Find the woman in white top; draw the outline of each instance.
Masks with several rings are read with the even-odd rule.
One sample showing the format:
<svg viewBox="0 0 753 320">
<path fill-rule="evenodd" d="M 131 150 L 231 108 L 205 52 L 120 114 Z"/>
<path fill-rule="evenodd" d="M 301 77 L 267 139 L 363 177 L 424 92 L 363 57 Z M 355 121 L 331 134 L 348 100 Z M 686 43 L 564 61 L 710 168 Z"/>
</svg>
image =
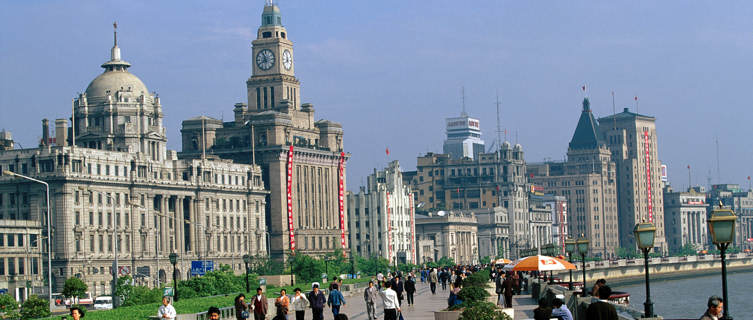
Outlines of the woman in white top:
<svg viewBox="0 0 753 320">
<path fill-rule="evenodd" d="M 305 313 L 305 309 L 309 306 L 309 301 L 305 295 L 301 293 L 301 288 L 295 288 L 294 291 L 295 294 L 291 302 L 293 311 L 295 311 L 296 320 L 304 320 Z"/>
</svg>

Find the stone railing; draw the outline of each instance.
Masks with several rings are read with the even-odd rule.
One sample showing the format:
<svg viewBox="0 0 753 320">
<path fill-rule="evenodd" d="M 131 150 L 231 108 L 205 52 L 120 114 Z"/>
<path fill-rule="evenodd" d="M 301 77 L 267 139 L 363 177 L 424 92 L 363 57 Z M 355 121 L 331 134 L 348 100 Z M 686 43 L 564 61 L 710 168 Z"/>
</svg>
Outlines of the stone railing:
<svg viewBox="0 0 753 320">
<path fill-rule="evenodd" d="M 571 311 L 576 319 L 585 319 L 585 311 L 591 303 L 599 301 L 596 297 L 580 297 L 575 295 L 576 291 L 571 291 L 557 285 L 550 285 L 543 281 L 535 280 L 530 280 L 530 287 L 532 298 L 537 301 L 542 298 L 546 300 L 550 305 L 557 295 L 564 295 L 563 301 Z M 643 312 L 618 304 L 613 304 L 618 312 L 618 316 L 620 320 L 655 319 L 661 318 L 641 318 Z"/>
</svg>

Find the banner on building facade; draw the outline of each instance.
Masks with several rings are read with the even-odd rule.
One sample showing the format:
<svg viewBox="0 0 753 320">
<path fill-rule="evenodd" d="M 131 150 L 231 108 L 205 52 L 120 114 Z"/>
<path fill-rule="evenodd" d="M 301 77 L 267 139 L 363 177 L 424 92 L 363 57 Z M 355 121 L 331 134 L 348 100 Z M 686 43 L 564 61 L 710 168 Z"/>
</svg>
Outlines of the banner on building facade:
<svg viewBox="0 0 753 320">
<path fill-rule="evenodd" d="M 648 132 L 647 129 L 644 133 L 644 143 L 645 155 L 646 169 L 647 189 L 648 215 L 649 223 L 653 223 L 652 196 L 652 190 L 650 166 L 650 160 L 649 141 Z"/>
<path fill-rule="evenodd" d="M 287 189 L 286 187 L 287 195 L 287 210 L 288 216 L 289 234 L 290 250 L 292 254 L 295 250 L 295 243 L 293 221 L 293 213 L 292 190 L 293 162 L 294 147 L 292 144 L 289 148 L 287 163 Z"/>
<path fill-rule="evenodd" d="M 341 234 L 341 244 L 343 251 L 344 256 L 346 252 L 345 222 L 344 207 L 344 167 L 345 153 L 341 152 L 339 161 L 338 174 L 339 172 L 338 185 L 339 213 L 340 224 Z"/>
<path fill-rule="evenodd" d="M 392 241 L 391 224 L 391 220 L 390 215 L 391 217 L 390 197 L 390 193 L 386 191 L 387 222 L 387 244 L 388 256 L 388 260 L 391 261 L 392 255 Z"/>
<path fill-rule="evenodd" d="M 415 208 L 413 204 L 413 196 L 411 193 L 409 202 L 411 210 L 410 208 L 411 238 L 411 251 L 412 263 L 417 264 L 416 255 L 415 233 L 415 221 L 414 219 L 415 215 L 415 211 L 414 213 Z"/>
</svg>

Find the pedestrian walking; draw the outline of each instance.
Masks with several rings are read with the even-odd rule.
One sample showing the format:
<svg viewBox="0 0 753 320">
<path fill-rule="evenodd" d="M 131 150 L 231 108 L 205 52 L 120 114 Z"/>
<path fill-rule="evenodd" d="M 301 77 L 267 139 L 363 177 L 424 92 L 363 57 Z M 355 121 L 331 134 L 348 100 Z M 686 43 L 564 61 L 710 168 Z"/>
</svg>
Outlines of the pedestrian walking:
<svg viewBox="0 0 753 320">
<path fill-rule="evenodd" d="M 163 296 L 162 299 L 162 304 L 159 309 L 158 312 L 158 316 L 160 319 L 171 320 L 176 318 L 177 314 L 175 309 L 170 303 L 170 298 L 167 296 Z"/>
<path fill-rule="evenodd" d="M 310 304 L 312 309 L 313 320 L 323 320 L 323 308 L 326 303 L 326 299 L 324 295 L 319 288 L 319 284 L 314 284 L 308 298 Z"/>
<path fill-rule="evenodd" d="M 402 281 L 402 277 L 399 273 L 393 277 L 392 282 L 392 289 L 397 293 L 398 301 L 399 299 L 399 304 L 402 305 L 402 301 L 404 300 L 404 281 Z"/>
<path fill-rule="evenodd" d="M 497 272 L 495 279 L 495 291 L 498 296 L 497 299 L 497 305 L 503 305 L 504 301 L 503 302 L 504 284 L 504 273 L 500 272 Z"/>
<path fill-rule="evenodd" d="M 414 278 L 410 275 L 405 283 L 405 290 L 407 297 L 407 302 L 409 306 L 413 306 L 414 304 L 414 294 L 416 291 L 416 284 Z"/>
<path fill-rule="evenodd" d="M 512 299 L 514 288 L 514 281 L 511 275 L 507 274 L 503 282 L 503 292 L 505 303 L 505 307 L 508 308 L 512 308 Z"/>
<path fill-rule="evenodd" d="M 207 316 L 209 320 L 219 320 L 220 318 L 220 311 L 218 307 L 214 306 L 213 306 L 209 308 L 207 312 Z"/>
<path fill-rule="evenodd" d="M 277 309 L 276 315 L 282 317 L 283 317 L 287 320 L 288 316 L 290 301 L 285 289 L 281 289 L 280 294 L 280 295 L 275 301 L 276 311 Z"/>
<path fill-rule="evenodd" d="M 380 293 L 383 299 L 384 313 L 385 320 L 397 320 L 398 312 L 402 311 L 401 310 L 399 301 L 397 297 L 397 293 L 391 288 L 392 283 L 386 282 L 385 285 L 385 290 Z"/>
<path fill-rule="evenodd" d="M 374 286 L 373 281 L 370 281 L 367 288 L 364 291 L 364 300 L 366 304 L 367 314 L 369 320 L 373 320 L 377 318 L 376 315 L 375 305 L 378 294 L 378 290 Z"/>
<path fill-rule="evenodd" d="M 429 277 L 430 287 L 432 294 L 436 294 L 436 286 L 438 281 L 438 277 L 436 268 L 432 268 L 431 272 L 429 273 Z"/>
<path fill-rule="evenodd" d="M 253 302 L 254 320 L 265 320 L 268 309 L 267 299 L 263 293 L 261 287 L 256 289 L 257 294 L 253 297 Z"/>
<path fill-rule="evenodd" d="M 715 295 L 709 297 L 707 304 L 707 310 L 699 320 L 712 320 L 721 319 L 723 315 L 723 300 L 719 297 Z"/>
<path fill-rule="evenodd" d="M 245 295 L 241 293 L 234 299 L 234 306 L 235 310 L 236 320 L 243 320 L 248 319 L 250 315 L 248 311 L 248 306 L 245 302 Z"/>
<path fill-rule="evenodd" d="M 327 305 L 332 309 L 333 316 L 337 316 L 339 313 L 340 307 L 346 304 L 345 300 L 343 296 L 339 290 L 339 286 L 337 284 L 333 284 L 332 289 L 329 294 L 327 301 Z"/>
<path fill-rule="evenodd" d="M 309 306 L 309 301 L 304 294 L 302 294 L 300 288 L 294 288 L 294 295 L 291 302 L 292 308 L 295 313 L 296 320 L 304 320 L 305 314 L 305 309 Z"/>
<path fill-rule="evenodd" d="M 448 281 L 450 276 L 449 275 L 447 270 L 445 269 L 443 269 L 440 274 L 440 279 L 442 287 L 442 290 L 447 290 L 447 281 Z"/>
</svg>

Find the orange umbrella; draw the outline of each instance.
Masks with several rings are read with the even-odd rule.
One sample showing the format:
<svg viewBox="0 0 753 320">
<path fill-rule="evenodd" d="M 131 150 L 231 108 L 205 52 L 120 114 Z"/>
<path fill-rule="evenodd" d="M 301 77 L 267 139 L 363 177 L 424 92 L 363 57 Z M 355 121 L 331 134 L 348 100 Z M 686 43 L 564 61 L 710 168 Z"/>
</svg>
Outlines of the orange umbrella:
<svg viewBox="0 0 753 320">
<path fill-rule="evenodd" d="M 569 270 L 575 270 L 577 266 L 564 260 L 553 257 L 538 255 L 518 259 L 514 262 L 505 266 L 505 270 L 520 271 L 546 271 Z"/>
<path fill-rule="evenodd" d="M 501 264 L 503 265 L 510 264 L 512 261 L 508 259 L 502 258 L 495 260 L 494 264 L 498 264 L 497 265 Z"/>
</svg>

